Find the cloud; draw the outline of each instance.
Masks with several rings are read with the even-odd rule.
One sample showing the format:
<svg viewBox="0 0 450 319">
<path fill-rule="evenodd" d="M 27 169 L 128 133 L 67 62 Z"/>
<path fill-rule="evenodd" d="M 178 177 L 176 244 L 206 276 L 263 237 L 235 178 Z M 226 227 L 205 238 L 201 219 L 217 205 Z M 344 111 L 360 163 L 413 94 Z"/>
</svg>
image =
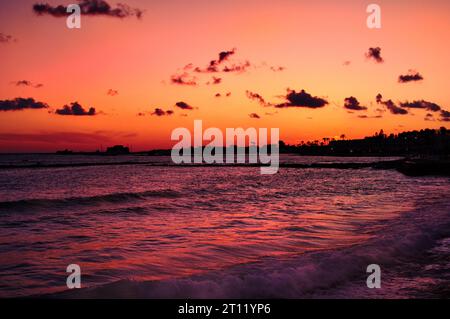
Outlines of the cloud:
<svg viewBox="0 0 450 319">
<path fill-rule="evenodd" d="M 351 63 L 351 61 L 347 61 L 349 60 L 343 62 L 343 66 L 349 66 Z"/>
<path fill-rule="evenodd" d="M 107 95 L 111 96 L 115 96 L 119 94 L 118 90 L 109 89 L 107 92 Z"/>
<path fill-rule="evenodd" d="M 215 94 L 215 97 L 219 98 L 220 97 L 229 97 L 231 96 L 231 92 L 228 92 L 224 94 L 218 93 Z"/>
<path fill-rule="evenodd" d="M 270 70 L 272 70 L 274 72 L 281 72 L 285 70 L 286 68 L 282 66 L 276 66 L 278 67 L 272 66 L 271 65 Z"/>
<path fill-rule="evenodd" d="M 441 107 L 435 103 L 426 101 L 424 100 L 419 100 L 411 102 L 405 101 L 407 102 L 400 103 L 400 106 L 404 108 L 414 108 L 425 109 L 429 111 L 436 112 L 441 110 Z"/>
<path fill-rule="evenodd" d="M 194 68 L 193 71 L 199 73 L 216 73 L 221 72 L 228 73 L 232 72 L 241 73 L 245 72 L 252 64 L 248 61 L 226 65 L 222 68 L 219 67 L 226 62 L 230 56 L 235 54 L 236 50 L 235 48 L 229 51 L 223 51 L 219 53 L 219 59 L 211 60 L 208 66 L 204 69 L 197 67 Z"/>
<path fill-rule="evenodd" d="M 372 48 L 371 46 L 366 54 L 366 56 L 368 59 L 372 59 L 378 63 L 383 63 L 384 61 L 384 60 L 381 56 L 381 49 L 380 47 L 376 47 Z"/>
<path fill-rule="evenodd" d="M 194 71 L 200 73 L 211 73 L 220 72 L 219 68 L 219 65 L 226 61 L 227 61 L 230 56 L 235 54 L 236 50 L 234 47 L 232 50 L 227 51 L 223 51 L 219 53 L 218 58 L 210 61 L 208 66 L 204 69 L 203 69 L 199 67 L 194 68 Z"/>
<path fill-rule="evenodd" d="M 17 42 L 17 38 L 16 40 L 13 36 L 5 34 L 0 32 L 0 43 L 9 44 L 7 43 Z"/>
<path fill-rule="evenodd" d="M 174 84 L 180 85 L 195 86 L 197 85 L 196 78 L 197 77 L 190 77 L 189 73 L 185 72 L 180 75 L 173 75 L 171 78 L 171 83 Z"/>
<path fill-rule="evenodd" d="M 351 110 L 361 111 L 362 110 L 367 110 L 367 107 L 365 106 L 361 106 L 360 103 L 355 97 L 351 96 L 347 98 L 345 98 L 344 107 L 345 108 Z"/>
<path fill-rule="evenodd" d="M 246 71 L 251 65 L 252 64 L 248 61 L 244 61 L 246 62 L 238 64 L 233 64 L 230 66 L 225 66 L 222 71 L 227 73 L 232 72 L 242 73 Z"/>
<path fill-rule="evenodd" d="M 419 73 L 413 70 L 409 70 L 408 74 L 399 76 L 398 81 L 400 83 L 404 83 L 416 81 L 420 81 L 424 79 L 422 75 Z"/>
<path fill-rule="evenodd" d="M 139 9 L 133 8 L 125 4 L 119 3 L 114 9 L 107 1 L 101 0 L 78 0 L 82 15 L 101 16 L 107 16 L 117 18 L 125 18 L 134 16 L 139 19 L 143 16 L 143 11 Z M 37 3 L 33 5 L 33 11 L 38 15 L 50 15 L 54 17 L 64 17 L 69 15 L 71 13 L 67 13 L 67 6 L 61 5 L 53 6 L 47 3 Z"/>
<path fill-rule="evenodd" d="M 445 110 L 441 110 L 440 114 L 441 118 L 440 120 L 443 121 L 450 121 L 450 112 Z"/>
<path fill-rule="evenodd" d="M 74 102 L 69 105 L 64 105 L 62 109 L 58 109 L 54 112 L 59 115 L 63 115 L 68 116 L 66 115 L 75 116 L 92 116 L 96 115 L 96 110 L 92 106 L 87 112 L 78 102 Z"/>
<path fill-rule="evenodd" d="M 287 101 L 281 104 L 277 104 L 275 107 L 279 108 L 290 107 L 298 107 L 315 108 L 319 108 L 324 107 L 329 102 L 322 98 L 313 96 L 303 90 L 299 92 L 292 90 L 288 89 L 285 97 Z"/>
<path fill-rule="evenodd" d="M 206 84 L 209 85 L 217 85 L 221 83 L 222 82 L 222 78 L 217 77 L 213 76 L 212 79 L 211 83 L 209 80 Z"/>
<path fill-rule="evenodd" d="M 188 104 L 182 101 L 178 102 L 174 105 L 177 107 L 184 110 L 193 110 L 194 108 Z"/>
<path fill-rule="evenodd" d="M 234 47 L 232 50 L 228 51 L 223 51 L 219 53 L 219 59 L 216 61 L 218 65 L 219 64 L 227 60 L 230 56 L 235 54 L 236 49 Z"/>
<path fill-rule="evenodd" d="M 369 116 L 367 115 L 358 115 L 358 118 L 364 119 L 375 118 L 382 118 L 382 115 Z"/>
<path fill-rule="evenodd" d="M 154 112 L 151 113 L 151 115 L 160 116 L 167 116 L 165 115 L 169 116 L 175 113 L 173 112 L 175 111 L 169 110 L 165 111 L 160 108 L 156 108 L 155 107 Z"/>
<path fill-rule="evenodd" d="M 26 86 L 30 87 L 39 88 L 43 87 L 43 84 L 37 83 L 39 84 L 32 84 L 34 83 L 28 80 L 18 80 L 20 81 L 15 81 L 11 83 L 17 86 Z"/>
<path fill-rule="evenodd" d="M 249 99 L 256 101 L 261 105 L 264 106 L 270 106 L 270 103 L 266 102 L 265 100 L 260 94 L 252 92 L 248 90 L 246 90 L 246 94 Z"/>
<path fill-rule="evenodd" d="M 13 100 L 0 100 L 0 111 L 17 111 L 27 109 L 41 109 L 48 108 L 48 105 L 45 103 L 36 101 L 32 98 L 16 98 Z"/>
<path fill-rule="evenodd" d="M 376 100 L 378 104 L 381 104 L 385 106 L 392 114 L 399 115 L 403 115 L 408 114 L 408 111 L 402 108 L 397 106 L 392 100 L 383 101 L 382 98 L 383 98 L 381 94 L 379 94 L 376 96 Z"/>
<path fill-rule="evenodd" d="M 260 116 L 259 115 L 255 113 L 251 113 L 250 115 L 249 113 L 249 117 L 255 119 L 260 119 Z"/>
</svg>

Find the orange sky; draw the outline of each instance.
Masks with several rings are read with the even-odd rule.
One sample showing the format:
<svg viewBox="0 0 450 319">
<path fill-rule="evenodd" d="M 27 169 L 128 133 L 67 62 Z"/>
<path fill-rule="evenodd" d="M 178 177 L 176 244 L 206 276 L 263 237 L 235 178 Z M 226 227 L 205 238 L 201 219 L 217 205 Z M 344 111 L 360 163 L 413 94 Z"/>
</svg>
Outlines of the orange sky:
<svg viewBox="0 0 450 319">
<path fill-rule="evenodd" d="M 396 103 L 423 99 L 437 104 L 450 111 L 449 75 L 450 67 L 450 43 L 448 39 L 450 28 L 450 1 L 311 1 L 289 0 L 267 1 L 235 1 L 177 0 L 155 1 L 122 0 L 128 5 L 145 11 L 141 20 L 131 16 L 123 19 L 100 16 L 82 16 L 82 29 L 67 29 L 65 19 L 46 15 L 38 16 L 33 11 L 34 0 L 0 2 L 0 32 L 18 40 L 0 42 L 0 101 L 31 97 L 49 105 L 49 109 L 0 111 L 0 152 L 31 151 L 53 151 L 58 149 L 91 150 L 112 144 L 129 144 L 136 150 L 171 147 L 175 143 L 170 140 L 171 131 L 177 127 L 192 128 L 194 119 L 202 119 L 205 127 L 280 127 L 280 138 L 288 143 L 332 137 L 343 134 L 350 138 L 364 137 L 382 129 L 393 133 L 412 129 L 449 127 L 448 122 L 440 121 L 439 113 L 434 113 L 434 121 L 424 121 L 426 110 L 412 108 L 407 115 L 395 115 L 386 110 L 380 118 L 359 118 L 358 115 L 375 116 L 377 108 L 386 108 L 375 103 L 375 96 L 379 93 Z M 199 86 L 173 85 L 169 79 L 189 63 L 204 68 L 223 51 L 234 49 L 235 53 L 224 65 L 238 64 L 248 60 L 252 65 L 243 73 L 195 74 Z M 330 102 L 323 108 L 290 107 L 286 108 L 265 107 L 245 96 L 247 90 L 260 94 L 269 102 L 276 104 L 285 102 L 286 88 L 309 93 Z M 64 116 L 53 113 L 57 109 L 76 100 L 85 108 L 95 107 L 98 114 L 94 116 Z M 372 2 L 380 4 L 382 12 L 382 29 L 368 29 L 366 25 L 366 6 Z M 343 107 L 345 97 L 355 96 L 369 110 L 350 113 Z M 412 68 L 424 76 L 423 81 L 400 84 L 397 80 L 399 75 L 407 73 Z M 376 63 L 364 56 L 369 47 L 380 47 L 385 63 Z M 171 116 L 151 116 L 155 108 L 175 111 Z M 182 110 L 174 106 L 179 100 L 194 106 L 195 110 Z M 12 83 L 21 80 L 44 84 L 40 88 Z M 223 79 L 219 85 L 206 85 L 213 75 Z M 66 5 L 75 1 L 56 0 L 47 2 L 52 5 Z M 231 92 L 231 96 L 217 98 L 214 94 Z M 117 90 L 119 94 L 114 96 L 106 95 L 109 89 Z M 271 71 L 270 66 L 286 68 L 279 72 Z M 249 118 L 250 113 L 257 113 L 261 119 Z M 107 1 L 114 7 L 116 1 Z"/>
</svg>

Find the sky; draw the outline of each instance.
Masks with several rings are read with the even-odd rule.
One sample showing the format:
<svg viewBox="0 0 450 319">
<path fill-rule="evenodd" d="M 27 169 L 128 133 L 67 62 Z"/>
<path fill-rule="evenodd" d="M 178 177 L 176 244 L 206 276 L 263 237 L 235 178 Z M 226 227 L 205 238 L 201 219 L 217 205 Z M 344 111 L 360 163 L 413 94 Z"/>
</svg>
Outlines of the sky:
<svg viewBox="0 0 450 319">
<path fill-rule="evenodd" d="M 346 0 L 342 1 L 260 0 L 237 1 L 176 0 L 154 1 L 122 0 L 122 6 L 114 1 L 82 0 L 81 29 L 68 29 L 65 17 L 55 13 L 58 5 L 67 6 L 77 0 L 30 0 L 8 1 L 0 0 L 0 152 L 51 152 L 62 149 L 86 151 L 117 144 L 131 145 L 133 151 L 172 147 L 177 142 L 170 139 L 172 130 L 178 127 L 193 128 L 194 119 L 203 120 L 203 127 L 280 128 L 280 139 L 290 144 L 336 137 L 345 134 L 346 138 L 363 138 L 383 129 L 388 134 L 416 129 L 449 127 L 450 95 L 450 40 L 450 1 L 441 0 L 378 1 Z M 372 2 L 381 7 L 381 29 L 368 29 L 366 8 Z"/>
</svg>

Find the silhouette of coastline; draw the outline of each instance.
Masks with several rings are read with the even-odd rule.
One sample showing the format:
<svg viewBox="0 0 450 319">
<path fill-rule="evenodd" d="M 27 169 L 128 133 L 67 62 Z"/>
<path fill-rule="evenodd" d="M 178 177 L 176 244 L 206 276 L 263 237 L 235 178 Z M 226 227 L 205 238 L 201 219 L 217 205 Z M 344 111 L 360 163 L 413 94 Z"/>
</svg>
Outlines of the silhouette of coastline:
<svg viewBox="0 0 450 319">
<path fill-rule="evenodd" d="M 279 149 L 280 154 L 292 154 L 302 156 L 368 157 L 402 157 L 402 159 L 361 163 L 344 162 L 336 163 L 314 163 L 310 164 L 290 163 L 280 163 L 279 168 L 294 168 L 298 169 L 315 168 L 356 169 L 370 168 L 377 169 L 395 169 L 404 174 L 410 176 L 442 175 L 450 177 L 450 131 L 443 127 L 437 130 L 429 129 L 399 133 L 398 135 L 386 135 L 381 131 L 372 136 L 361 139 L 346 140 L 342 135 L 340 140 L 324 139 L 320 142 L 318 141 L 289 145 L 280 140 Z M 58 163 L 32 163 L 20 166 L 8 164 L 0 165 L 0 169 L 41 168 L 52 168 L 98 166 L 136 165 L 182 167 L 259 167 L 264 164 L 237 163 L 229 164 L 190 164 L 158 163 L 147 161 L 126 160 L 115 162 Z M 172 150 L 153 150 L 145 152 L 130 152 L 129 148 L 121 145 L 116 145 L 103 152 L 75 152 L 68 150 L 58 151 L 57 154 L 66 156 L 75 155 L 93 155 L 112 156 L 131 155 L 154 156 L 170 156 Z M 249 148 L 245 147 L 245 153 L 249 153 Z M 223 148 L 224 155 L 227 149 Z"/>
</svg>

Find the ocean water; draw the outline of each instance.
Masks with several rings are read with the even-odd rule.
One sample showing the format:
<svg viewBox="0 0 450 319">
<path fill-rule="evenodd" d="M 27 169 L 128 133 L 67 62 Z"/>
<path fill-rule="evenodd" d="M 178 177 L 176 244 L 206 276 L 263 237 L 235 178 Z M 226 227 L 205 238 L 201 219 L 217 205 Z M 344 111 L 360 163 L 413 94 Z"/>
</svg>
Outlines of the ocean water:
<svg viewBox="0 0 450 319">
<path fill-rule="evenodd" d="M 393 170 L 360 169 L 356 170 L 280 168 L 276 175 L 261 175 L 258 167 L 181 167 L 158 165 L 170 163 L 170 158 L 137 156 L 122 157 L 31 155 L 0 155 L 0 165 L 22 166 L 38 162 L 50 165 L 45 168 L 0 168 L 0 297 L 35 296 L 50 295 L 54 297 L 229 298 L 435 298 L 450 297 L 450 179 L 445 177 L 407 177 Z M 301 163 L 330 162 L 364 162 L 381 160 L 374 158 L 330 158 L 283 156 L 280 162 Z M 81 268 L 83 289 L 68 291 L 66 285 L 66 266 L 77 263 Z M 379 264 L 382 272 L 381 289 L 368 289 L 366 285 L 366 267 L 370 264 Z M 105 161 L 130 162 L 144 162 L 149 164 L 69 167 L 51 167 L 52 164 L 100 163 Z"/>
</svg>

